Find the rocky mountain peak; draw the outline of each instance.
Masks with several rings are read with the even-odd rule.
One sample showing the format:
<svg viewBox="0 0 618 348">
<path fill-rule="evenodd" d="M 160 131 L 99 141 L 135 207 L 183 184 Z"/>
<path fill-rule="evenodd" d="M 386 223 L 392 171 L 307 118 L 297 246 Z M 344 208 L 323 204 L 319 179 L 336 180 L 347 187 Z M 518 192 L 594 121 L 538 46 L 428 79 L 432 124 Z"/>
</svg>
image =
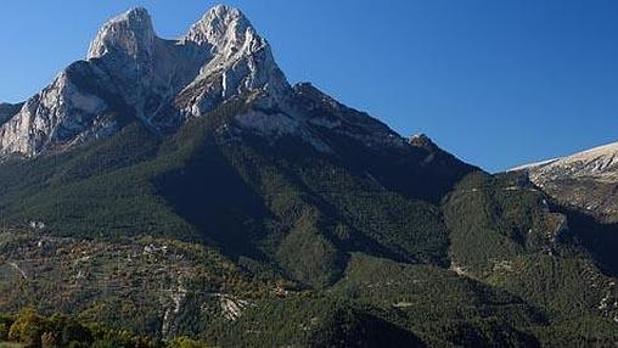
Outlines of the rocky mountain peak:
<svg viewBox="0 0 618 348">
<path fill-rule="evenodd" d="M 192 26 L 186 36 L 180 40 L 182 44 L 188 46 L 196 46 L 200 49 L 209 51 L 209 57 L 201 66 L 197 78 L 184 89 L 178 98 L 181 102 L 179 106 L 185 114 L 192 116 L 200 116 L 212 110 L 213 106 L 225 100 L 252 90 L 262 90 L 275 99 L 279 99 L 290 87 L 284 75 L 276 64 L 269 45 L 265 39 L 260 36 L 242 12 L 238 9 L 222 5 L 218 5 L 211 9 L 196 23 Z"/>
<path fill-rule="evenodd" d="M 210 51 L 211 59 L 200 69 L 200 76 L 211 79 L 213 75 L 218 75 L 224 72 L 221 77 L 223 82 L 221 93 L 225 95 L 235 94 L 241 89 L 260 89 L 265 87 L 278 92 L 289 87 L 287 81 L 275 63 L 270 47 L 266 40 L 260 36 L 245 15 L 238 9 L 223 5 L 217 5 L 205 13 L 201 19 L 192 26 L 182 41 L 186 43 L 193 43 Z"/>
<path fill-rule="evenodd" d="M 215 52 L 229 56 L 233 54 L 244 46 L 247 41 L 262 41 L 249 21 L 241 11 L 235 8 L 223 5 L 217 5 L 204 14 L 202 18 L 191 27 L 185 38 L 187 40 L 202 45 L 210 45 Z"/>
<path fill-rule="evenodd" d="M 151 18 L 146 9 L 138 7 L 130 10 L 106 22 L 98 32 L 91 44 L 87 55 L 87 59 L 98 58 L 110 52 L 121 52 L 135 58 L 143 55 L 150 56 L 153 54 L 154 41 L 156 37 Z"/>
<path fill-rule="evenodd" d="M 180 40 L 163 40 L 156 35 L 151 18 L 146 9 L 137 7 L 107 21 L 97 33 L 88 50 L 87 60 L 74 63 L 61 72 L 51 84 L 28 100 L 21 110 L 8 109 L 0 114 L 0 155 L 4 156 L 17 153 L 26 157 L 32 157 L 50 149 L 66 149 L 75 144 L 115 133 L 121 127 L 115 118 L 138 119 L 154 132 L 163 133 L 175 130 L 189 118 L 203 116 L 229 99 L 259 91 L 274 101 L 283 99 L 290 87 L 284 75 L 277 66 L 267 41 L 261 37 L 240 10 L 219 4 L 205 13 Z"/>
<path fill-rule="evenodd" d="M 432 141 L 430 137 L 423 133 L 419 133 L 419 134 L 412 135 L 409 140 L 409 143 L 414 146 L 423 148 L 429 150 L 434 150 L 438 148 L 436 144 Z"/>
</svg>

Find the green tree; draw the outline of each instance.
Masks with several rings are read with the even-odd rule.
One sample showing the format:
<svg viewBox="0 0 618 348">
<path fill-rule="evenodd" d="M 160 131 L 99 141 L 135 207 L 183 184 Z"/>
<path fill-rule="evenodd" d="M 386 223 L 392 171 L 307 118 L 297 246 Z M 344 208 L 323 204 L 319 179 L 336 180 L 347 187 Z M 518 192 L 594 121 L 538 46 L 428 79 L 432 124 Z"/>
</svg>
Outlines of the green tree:
<svg viewBox="0 0 618 348">
<path fill-rule="evenodd" d="M 68 320 L 65 324 L 62 330 L 61 339 L 61 344 L 64 346 L 78 346 L 82 345 L 87 347 L 91 345 L 93 340 L 91 331 L 90 330 L 74 320 Z"/>
</svg>

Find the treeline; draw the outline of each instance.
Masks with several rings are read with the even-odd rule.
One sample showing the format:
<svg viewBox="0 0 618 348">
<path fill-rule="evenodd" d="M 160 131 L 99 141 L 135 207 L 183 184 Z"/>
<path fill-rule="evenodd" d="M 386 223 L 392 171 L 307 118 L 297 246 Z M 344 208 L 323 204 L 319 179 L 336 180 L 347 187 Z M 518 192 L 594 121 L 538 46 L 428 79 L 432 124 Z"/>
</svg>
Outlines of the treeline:
<svg viewBox="0 0 618 348">
<path fill-rule="evenodd" d="M 77 319 L 63 315 L 57 314 L 47 317 L 40 315 L 34 308 L 24 308 L 16 315 L 0 315 L 0 347 L 3 341 L 22 345 L 26 348 L 62 348 L 66 347 L 75 348 L 89 347 L 98 348 L 115 348 L 119 347 L 130 348 L 202 348 L 208 346 L 203 342 L 197 341 L 187 337 L 178 337 L 167 340 L 136 335 L 127 330 L 110 329 L 100 324 L 82 323 Z"/>
</svg>

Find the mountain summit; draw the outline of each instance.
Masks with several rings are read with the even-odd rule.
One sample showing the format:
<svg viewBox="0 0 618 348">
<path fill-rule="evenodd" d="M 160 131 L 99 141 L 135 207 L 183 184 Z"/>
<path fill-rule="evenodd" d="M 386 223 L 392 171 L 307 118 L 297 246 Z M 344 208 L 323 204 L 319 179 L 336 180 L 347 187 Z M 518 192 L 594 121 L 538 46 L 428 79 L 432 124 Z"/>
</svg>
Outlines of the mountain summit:
<svg viewBox="0 0 618 348">
<path fill-rule="evenodd" d="M 146 60 L 153 56 L 156 36 L 150 16 L 145 8 L 134 8 L 108 21 L 98 32 L 96 38 L 92 41 L 87 55 L 87 59 L 99 58 L 107 54 L 115 54 L 112 52 L 121 52 L 137 60 L 140 59 Z"/>
<path fill-rule="evenodd" d="M 225 101 L 252 91 L 260 91 L 276 99 L 281 97 L 290 87 L 274 60 L 268 43 L 261 37 L 242 13 L 237 9 L 219 5 L 207 12 L 180 40 L 167 40 L 157 37 L 149 13 L 144 8 L 135 8 L 110 20 L 102 26 L 89 48 L 86 61 L 76 62 L 62 71 L 51 84 L 27 101 L 22 108 L 3 123 L 0 129 L 0 154 L 31 157 L 47 150 L 61 150 L 93 138 L 108 136 L 118 131 L 128 119 L 138 118 L 155 132 L 166 132 L 176 129 L 189 118 L 203 115 Z"/>
</svg>

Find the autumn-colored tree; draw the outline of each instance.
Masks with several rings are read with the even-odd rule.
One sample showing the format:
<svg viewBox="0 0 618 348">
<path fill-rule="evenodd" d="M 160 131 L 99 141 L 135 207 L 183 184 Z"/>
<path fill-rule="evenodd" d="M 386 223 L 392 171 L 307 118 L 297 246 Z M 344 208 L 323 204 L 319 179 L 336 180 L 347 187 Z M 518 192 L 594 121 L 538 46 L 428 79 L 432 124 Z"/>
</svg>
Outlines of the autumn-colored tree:
<svg viewBox="0 0 618 348">
<path fill-rule="evenodd" d="M 188 338 L 189 337 L 184 337 L 179 337 L 175 338 L 169 342 L 168 346 L 171 348 L 207 348 L 207 345 L 205 343 Z"/>
<path fill-rule="evenodd" d="M 8 336 L 9 340 L 21 342 L 30 347 L 41 347 L 41 335 L 44 331 L 45 327 L 45 322 L 43 318 L 38 315 L 35 309 L 28 307 L 23 309 L 17 316 L 15 321 L 11 326 Z"/>
</svg>

